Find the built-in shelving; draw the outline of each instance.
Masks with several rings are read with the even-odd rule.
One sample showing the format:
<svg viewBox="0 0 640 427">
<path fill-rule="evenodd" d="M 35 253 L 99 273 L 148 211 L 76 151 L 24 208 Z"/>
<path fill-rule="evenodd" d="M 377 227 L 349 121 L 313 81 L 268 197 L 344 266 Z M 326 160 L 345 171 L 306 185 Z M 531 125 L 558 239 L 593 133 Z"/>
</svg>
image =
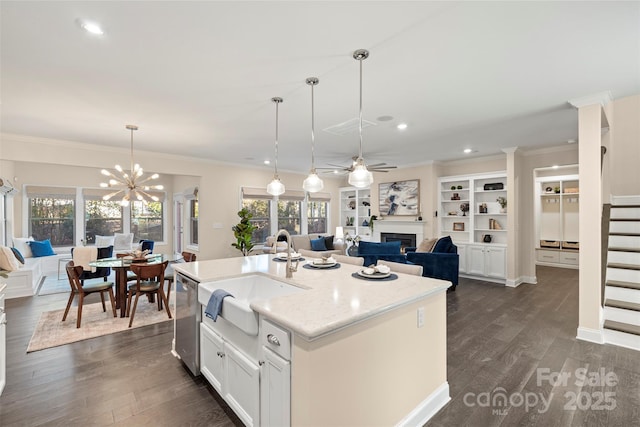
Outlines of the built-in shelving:
<svg viewBox="0 0 640 427">
<path fill-rule="evenodd" d="M 556 168 L 541 168 L 534 170 L 535 179 L 534 186 L 534 201 L 536 220 L 536 263 L 540 265 L 548 265 L 561 267 L 578 268 L 579 234 L 579 190 L 578 169 L 577 165 L 569 165 Z"/>
<path fill-rule="evenodd" d="M 340 224 L 343 228 L 345 233 L 347 233 L 351 236 L 359 236 L 364 240 L 371 240 L 371 230 L 368 224 L 371 216 L 371 193 L 369 188 L 363 189 L 359 189 L 351 187 L 340 188 Z"/>
<path fill-rule="evenodd" d="M 440 236 L 450 236 L 458 247 L 460 273 L 464 275 L 479 276 L 501 282 L 506 278 L 506 264 L 508 207 L 503 209 L 497 199 L 502 196 L 506 201 L 508 191 L 505 171 L 492 173 L 445 177 L 440 177 L 438 184 L 438 220 Z"/>
</svg>

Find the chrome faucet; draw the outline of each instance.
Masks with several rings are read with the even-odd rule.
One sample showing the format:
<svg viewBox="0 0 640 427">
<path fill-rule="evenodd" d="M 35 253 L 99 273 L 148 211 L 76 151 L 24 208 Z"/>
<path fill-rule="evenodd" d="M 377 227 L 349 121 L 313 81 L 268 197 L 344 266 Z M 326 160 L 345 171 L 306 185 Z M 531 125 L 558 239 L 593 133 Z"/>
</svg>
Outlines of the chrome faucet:
<svg viewBox="0 0 640 427">
<path fill-rule="evenodd" d="M 274 248 L 278 247 L 277 246 L 277 240 L 280 235 L 284 234 L 287 240 L 287 251 L 286 274 L 286 278 L 293 278 L 293 272 L 297 272 L 298 262 L 296 259 L 295 265 L 292 265 L 291 253 L 292 247 L 292 241 L 290 233 L 286 229 L 282 229 L 277 232 L 275 237 Z"/>
</svg>

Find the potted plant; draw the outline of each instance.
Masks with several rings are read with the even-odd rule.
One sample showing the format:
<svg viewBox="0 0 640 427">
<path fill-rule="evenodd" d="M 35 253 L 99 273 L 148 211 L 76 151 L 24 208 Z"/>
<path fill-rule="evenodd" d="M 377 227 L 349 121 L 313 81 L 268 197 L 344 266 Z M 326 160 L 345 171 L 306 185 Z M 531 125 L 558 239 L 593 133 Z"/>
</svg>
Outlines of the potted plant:
<svg viewBox="0 0 640 427">
<path fill-rule="evenodd" d="M 233 246 L 242 252 L 243 256 L 247 256 L 254 246 L 251 240 L 253 231 L 257 228 L 249 221 L 253 216 L 253 214 L 249 212 L 247 208 L 244 208 L 237 213 L 241 219 L 239 223 L 231 228 L 236 239 L 236 243 L 232 243 Z"/>
<path fill-rule="evenodd" d="M 496 199 L 496 200 L 500 205 L 501 207 L 500 212 L 502 213 L 506 213 L 507 199 L 504 197 L 501 196 Z"/>
</svg>

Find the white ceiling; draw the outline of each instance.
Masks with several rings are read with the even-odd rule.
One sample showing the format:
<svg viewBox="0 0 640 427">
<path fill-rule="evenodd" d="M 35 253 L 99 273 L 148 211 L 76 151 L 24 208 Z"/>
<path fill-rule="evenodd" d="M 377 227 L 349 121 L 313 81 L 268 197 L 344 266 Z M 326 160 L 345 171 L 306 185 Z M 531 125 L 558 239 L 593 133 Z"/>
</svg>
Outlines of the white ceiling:
<svg viewBox="0 0 640 427">
<path fill-rule="evenodd" d="M 353 50 L 364 47 L 372 53 L 363 64 L 363 118 L 377 124 L 364 130 L 364 158 L 369 164 L 381 161 L 404 166 L 463 157 L 462 149 L 473 148 L 472 156 L 492 155 L 507 147 L 542 147 L 562 144 L 577 137 L 577 114 L 567 100 L 610 90 L 614 99 L 640 93 L 640 2 L 387 2 L 270 2 L 94 1 L 1 2 L 1 132 L 129 148 L 128 123 L 140 126 L 134 138 L 135 148 L 257 166 L 274 157 L 275 107 L 270 98 L 281 95 L 279 169 L 306 172 L 310 165 L 310 89 L 304 78 L 316 75 L 316 166 L 343 163 L 358 151 L 358 131 L 338 137 L 321 130 L 358 117 L 358 62 L 351 57 Z M 76 19 L 94 20 L 103 26 L 106 34 L 97 37 L 80 30 Z M 409 128 L 400 132 L 395 126 L 404 121 Z M 382 116 L 394 117 L 389 121 L 377 120 Z"/>
</svg>

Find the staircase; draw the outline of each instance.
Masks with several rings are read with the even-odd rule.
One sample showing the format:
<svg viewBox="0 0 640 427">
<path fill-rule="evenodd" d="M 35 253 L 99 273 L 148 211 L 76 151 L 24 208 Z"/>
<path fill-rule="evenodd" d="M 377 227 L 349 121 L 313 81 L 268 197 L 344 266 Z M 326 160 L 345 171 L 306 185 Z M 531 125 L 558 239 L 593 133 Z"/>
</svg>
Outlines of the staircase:
<svg viewBox="0 0 640 427">
<path fill-rule="evenodd" d="M 605 289 L 604 316 L 605 321 L 603 327 L 605 342 L 633 349 L 640 351 L 640 205 L 634 204 L 613 204 L 611 210 Z"/>
</svg>

